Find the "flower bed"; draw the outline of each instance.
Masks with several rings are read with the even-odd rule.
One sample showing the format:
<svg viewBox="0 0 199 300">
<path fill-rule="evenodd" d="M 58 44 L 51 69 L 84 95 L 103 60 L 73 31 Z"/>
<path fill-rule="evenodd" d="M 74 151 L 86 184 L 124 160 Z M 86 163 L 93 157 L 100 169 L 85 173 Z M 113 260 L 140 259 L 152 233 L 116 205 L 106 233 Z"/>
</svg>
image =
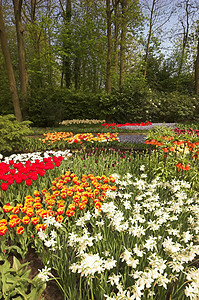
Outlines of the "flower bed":
<svg viewBox="0 0 199 300">
<path fill-rule="evenodd" d="M 127 126 L 145 126 L 152 125 L 152 123 L 147 121 L 148 122 L 134 123 L 127 123 L 123 124 L 113 123 L 106 124 L 108 123 L 103 123 L 101 128 L 106 127 L 104 128 L 109 128 L 113 129 L 122 127 Z"/>
<path fill-rule="evenodd" d="M 196 167 L 197 163 L 197 161 L 199 158 L 199 142 L 195 142 L 183 140 L 176 140 L 176 137 L 170 136 L 162 136 L 158 138 L 160 139 L 150 139 L 145 141 L 145 144 L 155 145 L 157 147 L 164 153 L 164 157 L 167 158 L 172 158 L 175 160 L 177 169 L 186 170 L 184 171 L 190 170 L 190 166 Z"/>
<path fill-rule="evenodd" d="M 8 204 L 3 206 L 4 217 L 0 221 L 0 234 L 3 239 L 8 235 L 13 243 L 17 236 L 23 250 L 23 240 L 27 243 L 33 243 L 48 264 L 39 273 L 38 278 L 44 281 L 48 281 L 50 277 L 54 278 L 52 271 L 56 270 L 65 296 L 75 300 L 81 294 L 83 299 L 95 299 L 96 295 L 100 299 L 134 299 L 146 299 L 152 295 L 158 299 L 165 299 L 174 295 L 179 298 L 186 296 L 192 298 L 199 294 L 197 282 L 198 270 L 194 268 L 199 250 L 197 234 L 199 202 L 197 193 L 190 192 L 191 184 L 182 180 L 173 180 L 169 182 L 162 182 L 161 178 L 148 179 L 145 165 L 141 165 L 139 169 L 139 178 L 129 173 L 125 175 L 113 174 L 108 177 L 104 175 L 98 176 L 82 174 L 81 179 L 68 171 L 59 178 L 55 178 L 49 190 L 35 191 L 33 196 L 26 196 L 24 204 L 13 206 Z M 73 285 L 74 279 L 77 284 Z"/>
<path fill-rule="evenodd" d="M 100 124 L 105 122 L 105 120 L 89 119 L 82 120 L 78 119 L 74 119 L 72 120 L 63 120 L 60 124 L 64 125 L 79 124 Z"/>
<path fill-rule="evenodd" d="M 42 258 L 44 268 L 38 271 L 36 289 L 38 296 L 45 287 L 40 284 L 50 280 L 55 280 L 66 299 L 110 299 L 187 299 L 197 299 L 199 292 L 197 258 L 199 254 L 198 237 L 199 213 L 198 184 L 198 145 L 197 137 L 186 141 L 181 136 L 156 133 L 149 133 L 147 143 L 157 148 L 145 153 L 127 152 L 111 149 L 102 151 L 98 149 L 86 151 L 82 148 L 67 159 L 70 152 L 66 151 L 65 160 L 61 153 L 36 154 L 24 156 L 13 156 L 6 158 L 0 164 L 1 176 L 21 174 L 28 176 L 40 169 L 45 171 L 45 167 L 51 166 L 45 175 L 41 176 L 30 185 L 13 183 L 8 190 L 1 190 L 0 223 L 0 241 L 1 255 L 8 266 L 8 256 L 20 255 L 23 259 L 31 248 Z M 8 291 L 0 290 L 1 297 L 17 295 L 12 289 Z M 77 142 L 92 138 L 89 134 L 82 134 Z M 99 138 L 105 141 L 117 136 L 104 135 Z M 75 143 L 74 136 L 63 137 Z M 54 144 L 58 136 L 54 136 L 50 145 Z M 175 166 L 182 162 L 183 167 Z M 18 264 L 14 258 L 14 267 Z M 6 277 L 12 270 L 7 270 Z"/>
<path fill-rule="evenodd" d="M 0 236 L 6 234 L 8 228 L 15 228 L 17 234 L 23 234 L 25 230 L 24 225 L 29 225 L 25 232 L 31 231 L 33 235 L 34 229 L 30 226 L 35 225 L 37 232 L 46 228 L 44 220 L 47 216 L 56 216 L 56 221 L 61 223 L 66 217 L 72 217 L 78 209 L 83 210 L 88 206 L 93 206 L 99 210 L 106 196 L 107 190 L 115 190 L 116 187 L 107 183 L 114 183 L 115 179 L 111 176 L 109 178 L 104 175 L 95 177 L 91 174 L 85 175 L 84 173 L 80 179 L 68 170 L 61 178 L 56 178 L 52 181 L 52 185 L 50 189 L 51 192 L 47 192 L 47 188 L 40 191 L 34 191 L 34 196 L 26 195 L 24 203 L 17 204 L 14 206 L 8 203 L 3 206 L 4 217 L 0 221 Z"/>
<path fill-rule="evenodd" d="M 117 134 L 109 133 L 97 133 L 95 136 L 91 133 L 79 134 L 73 135 L 73 133 L 71 132 L 58 132 L 53 133 L 50 133 L 44 134 L 45 138 L 43 139 L 42 140 L 43 143 L 48 143 L 48 145 L 55 143 L 59 141 L 63 141 L 69 144 L 81 144 L 84 142 L 96 142 L 105 143 L 114 141 L 118 141 Z"/>
<path fill-rule="evenodd" d="M 54 169 L 54 167 L 58 167 L 61 165 L 61 161 L 65 158 L 70 155 L 68 150 L 63 152 L 59 151 L 59 152 L 50 151 L 46 152 L 41 156 L 42 152 L 27 154 L 12 155 L 9 157 L 5 157 L 3 161 L 0 162 L 0 182 L 2 182 L 0 186 L 3 191 L 6 191 L 9 187 L 15 183 L 19 184 L 23 182 L 28 186 L 32 185 L 32 182 L 37 180 L 39 176 L 44 176 L 46 171 Z"/>
<path fill-rule="evenodd" d="M 194 136 L 198 136 L 199 138 L 199 130 L 195 129 L 190 129 L 192 128 L 187 129 L 175 128 L 174 131 L 176 134 L 182 135 L 186 134 Z"/>
</svg>

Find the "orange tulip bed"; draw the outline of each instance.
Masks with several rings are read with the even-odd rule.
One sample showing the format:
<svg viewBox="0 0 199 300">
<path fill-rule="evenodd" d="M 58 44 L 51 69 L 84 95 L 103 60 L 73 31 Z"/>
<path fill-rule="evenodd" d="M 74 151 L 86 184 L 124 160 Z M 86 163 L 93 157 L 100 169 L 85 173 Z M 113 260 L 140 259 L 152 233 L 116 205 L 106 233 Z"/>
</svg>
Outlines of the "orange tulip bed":
<svg viewBox="0 0 199 300">
<path fill-rule="evenodd" d="M 66 142 L 66 144 L 80 144 L 80 145 L 84 142 L 92 142 L 90 143 L 96 142 L 105 143 L 114 141 L 118 141 L 117 133 L 98 133 L 94 136 L 92 133 L 78 134 L 75 135 L 71 132 L 53 132 L 55 133 L 50 133 L 44 134 L 45 138 L 43 139 L 42 140 L 43 144 L 48 143 L 48 145 L 61 141 Z"/>
<path fill-rule="evenodd" d="M 117 187 L 112 184 L 116 181 L 111 175 L 108 177 L 104 175 L 95 177 L 93 174 L 83 175 L 80 179 L 68 170 L 66 173 L 59 178 L 55 178 L 52 182 L 49 193 L 46 188 L 41 191 L 34 191 L 33 195 L 26 195 L 24 203 L 17 203 L 15 207 L 9 203 L 3 205 L 3 218 L 0 219 L 0 237 L 6 234 L 7 230 L 13 230 L 20 235 L 26 231 L 26 233 L 30 232 L 35 233 L 34 226 L 35 226 L 36 231 L 44 230 L 46 227 L 44 220 L 47 216 L 56 216 L 56 221 L 61 223 L 64 219 L 71 217 L 80 210 L 93 206 L 100 211 L 101 206 L 106 196 L 106 192 L 109 190 L 115 191 Z"/>
</svg>

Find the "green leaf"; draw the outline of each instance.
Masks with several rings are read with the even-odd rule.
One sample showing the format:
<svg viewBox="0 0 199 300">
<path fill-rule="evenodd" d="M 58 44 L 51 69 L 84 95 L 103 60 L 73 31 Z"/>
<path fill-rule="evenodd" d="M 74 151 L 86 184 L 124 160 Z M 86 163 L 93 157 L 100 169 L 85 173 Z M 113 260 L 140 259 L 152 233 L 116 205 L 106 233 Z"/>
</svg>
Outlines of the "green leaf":
<svg viewBox="0 0 199 300">
<path fill-rule="evenodd" d="M 14 245 L 12 246 L 7 246 L 6 245 L 5 250 L 8 250 L 10 253 L 12 250 L 16 250 L 18 254 L 21 254 L 19 255 L 23 256 L 23 252 L 22 251 L 18 246 Z"/>
<path fill-rule="evenodd" d="M 21 264 L 17 258 L 15 256 L 13 259 L 13 269 L 17 272 L 21 266 Z"/>
<path fill-rule="evenodd" d="M 0 273 L 4 274 L 10 269 L 10 265 L 9 261 L 6 260 L 3 265 L 0 266 Z"/>
</svg>

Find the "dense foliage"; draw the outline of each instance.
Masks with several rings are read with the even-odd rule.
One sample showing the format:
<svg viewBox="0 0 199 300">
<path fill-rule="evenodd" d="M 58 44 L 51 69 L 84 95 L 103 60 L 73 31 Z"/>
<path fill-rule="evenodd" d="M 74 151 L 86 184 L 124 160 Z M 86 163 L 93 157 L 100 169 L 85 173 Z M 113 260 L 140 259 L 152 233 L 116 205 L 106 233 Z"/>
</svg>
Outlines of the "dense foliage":
<svg viewBox="0 0 199 300">
<path fill-rule="evenodd" d="M 27 107 L 29 118 L 35 126 L 54 126 L 63 120 L 68 119 L 105 119 L 109 122 L 116 122 L 120 123 L 131 122 L 138 122 L 148 120 L 152 122 L 178 122 L 188 120 L 198 120 L 199 114 L 199 110 L 198 97 L 179 93 L 179 92 L 166 93 L 162 92 L 153 92 L 150 88 L 143 86 L 130 86 L 126 85 L 122 90 L 114 90 L 111 95 L 104 94 L 93 94 L 89 93 L 72 91 L 67 89 L 58 89 L 52 90 L 44 89 L 31 94 L 33 95 L 28 98 Z"/>
<path fill-rule="evenodd" d="M 27 143 L 27 135 L 31 135 L 31 131 L 29 127 L 31 122 L 30 121 L 26 121 L 19 123 L 16 119 L 14 115 L 6 115 L 4 116 L 0 116 L 0 149 L 1 153 L 10 152 L 14 150 L 16 151 L 19 150 L 22 144 L 25 146 Z"/>
<path fill-rule="evenodd" d="M 32 121 L 34 125 L 43 126 L 57 125 L 61 121 L 65 119 L 106 118 L 107 121 L 121 122 L 158 121 L 172 121 L 193 120 L 198 118 L 198 99 L 193 95 L 198 93 L 196 89 L 197 78 L 197 72 L 193 71 L 197 61 L 198 21 L 197 11 L 193 0 L 187 1 L 162 1 L 146 0 L 110 1 L 110 16 L 107 10 L 108 1 L 74 1 L 68 0 L 64 3 L 53 0 L 43 0 L 41 1 L 25 2 L 16 10 L 17 1 L 3 1 L 2 9 L 12 65 L 22 112 L 24 119 Z M 3 53 L 0 49 L 0 114 L 13 113 L 12 94 L 8 90 L 15 84 L 8 81 L 8 72 Z M 20 36 L 22 48 L 19 47 L 19 33 L 16 26 L 25 27 Z M 173 37 L 169 37 L 169 30 L 173 31 Z M 185 20 L 188 20 L 189 28 L 186 28 Z M 110 22 L 112 31 L 107 29 Z M 19 15 L 14 14 L 14 7 Z M 167 53 L 165 47 L 169 49 Z"/>
</svg>

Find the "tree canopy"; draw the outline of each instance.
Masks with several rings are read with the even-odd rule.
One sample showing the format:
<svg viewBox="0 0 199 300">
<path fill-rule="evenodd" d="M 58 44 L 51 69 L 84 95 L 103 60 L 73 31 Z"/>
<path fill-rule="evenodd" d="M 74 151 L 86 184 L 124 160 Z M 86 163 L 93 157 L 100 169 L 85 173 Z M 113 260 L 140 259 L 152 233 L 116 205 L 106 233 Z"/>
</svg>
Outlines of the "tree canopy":
<svg viewBox="0 0 199 300">
<path fill-rule="evenodd" d="M 102 0 L 33 0 L 29 1 L 21 0 L 0 0 L 1 21 L 0 34 L 1 38 L 0 61 L 0 76 L 1 86 L 0 91 L 1 113 L 6 113 L 11 111 L 14 103 L 15 113 L 18 105 L 21 109 L 23 117 L 28 116 L 29 99 L 33 99 L 35 93 L 39 93 L 43 90 L 68 89 L 72 91 L 97 94 L 110 94 L 116 90 L 121 90 L 134 78 L 138 78 L 155 91 L 168 92 L 178 91 L 193 94 L 199 94 L 199 45 L 198 25 L 199 9 L 197 1 L 193 0 L 179 1 L 161 0 Z M 10 64 L 8 65 L 8 52 L 10 57 Z"/>
</svg>

